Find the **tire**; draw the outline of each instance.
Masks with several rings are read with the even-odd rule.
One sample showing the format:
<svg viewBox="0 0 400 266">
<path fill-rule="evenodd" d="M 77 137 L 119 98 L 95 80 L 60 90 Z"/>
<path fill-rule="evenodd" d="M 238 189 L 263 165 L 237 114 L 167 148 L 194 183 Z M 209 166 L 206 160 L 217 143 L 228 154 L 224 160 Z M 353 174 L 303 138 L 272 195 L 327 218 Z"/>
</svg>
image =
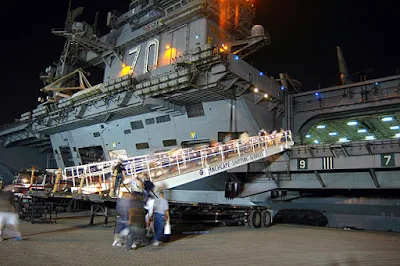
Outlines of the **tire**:
<svg viewBox="0 0 400 266">
<path fill-rule="evenodd" d="M 270 227 L 272 223 L 271 219 L 271 215 L 269 211 L 267 210 L 262 210 L 261 213 L 262 226 L 265 228 Z"/>
<path fill-rule="evenodd" d="M 250 228 L 260 228 L 262 225 L 262 221 L 261 212 L 258 210 L 251 210 L 249 215 L 248 224 Z"/>
</svg>

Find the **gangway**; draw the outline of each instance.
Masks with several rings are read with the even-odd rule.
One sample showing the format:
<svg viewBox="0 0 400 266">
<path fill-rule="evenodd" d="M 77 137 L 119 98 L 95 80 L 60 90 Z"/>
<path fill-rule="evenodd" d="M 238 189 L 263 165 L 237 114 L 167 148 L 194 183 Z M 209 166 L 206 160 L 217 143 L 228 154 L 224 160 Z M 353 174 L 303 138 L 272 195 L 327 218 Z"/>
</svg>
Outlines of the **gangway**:
<svg viewBox="0 0 400 266">
<path fill-rule="evenodd" d="M 123 162 L 126 172 L 126 177 L 124 181 L 124 185 L 118 188 L 118 192 L 123 192 L 133 184 L 136 179 L 143 180 L 146 176 L 150 178 L 155 185 L 155 191 L 174 188 L 219 173 L 280 153 L 291 148 L 294 144 L 292 137 L 291 131 L 282 131 L 277 133 L 266 136 L 256 136 L 245 139 L 241 139 L 233 140 L 225 144 L 219 144 L 213 147 L 209 147 L 200 149 L 191 148 L 177 149 L 165 152 L 127 158 Z M 71 190 L 73 194 L 98 194 L 102 195 L 107 194 L 112 197 L 117 197 L 114 194 L 115 173 L 113 173 L 113 166 L 115 166 L 118 160 L 109 161 L 65 168 L 63 171 L 63 179 L 72 182 L 72 186 Z"/>
</svg>

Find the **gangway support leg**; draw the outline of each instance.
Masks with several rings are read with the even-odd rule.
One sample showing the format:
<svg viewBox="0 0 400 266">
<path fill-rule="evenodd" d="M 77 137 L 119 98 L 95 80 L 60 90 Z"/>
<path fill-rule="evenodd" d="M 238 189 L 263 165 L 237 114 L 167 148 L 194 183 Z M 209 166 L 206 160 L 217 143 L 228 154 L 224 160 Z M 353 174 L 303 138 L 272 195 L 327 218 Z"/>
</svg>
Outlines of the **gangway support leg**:
<svg viewBox="0 0 400 266">
<path fill-rule="evenodd" d="M 106 227 L 108 223 L 108 208 L 106 205 L 97 203 L 92 203 L 91 206 L 91 217 L 89 225 L 94 225 L 94 217 L 97 215 L 106 217 L 104 219 L 104 225 L 102 226 Z"/>
<path fill-rule="evenodd" d="M 93 204 L 91 204 L 91 217 L 89 225 L 93 225 L 94 223 L 95 209 L 95 205 Z"/>
<path fill-rule="evenodd" d="M 104 223 L 103 227 L 106 227 L 108 223 L 108 207 L 106 206 L 104 206 L 104 214 L 105 218 L 104 219 Z"/>
<path fill-rule="evenodd" d="M 370 174 L 373 181 L 376 187 L 376 188 L 380 188 L 380 184 L 379 183 L 374 169 L 368 169 L 370 170 Z"/>
</svg>

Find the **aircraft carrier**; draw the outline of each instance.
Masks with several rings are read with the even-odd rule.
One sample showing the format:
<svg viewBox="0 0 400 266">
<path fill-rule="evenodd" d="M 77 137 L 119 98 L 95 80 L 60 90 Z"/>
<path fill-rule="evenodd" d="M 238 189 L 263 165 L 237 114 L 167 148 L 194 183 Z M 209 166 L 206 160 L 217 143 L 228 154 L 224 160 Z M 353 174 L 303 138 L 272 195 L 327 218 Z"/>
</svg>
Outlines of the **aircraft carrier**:
<svg viewBox="0 0 400 266">
<path fill-rule="evenodd" d="M 36 109 L 23 114 L 15 123 L 3 126 L 0 131 L 2 143 L 1 162 L 4 177 L 10 176 L 10 172 L 23 167 L 60 168 L 64 177 L 71 180 L 76 191 L 91 190 L 92 176 L 97 175 L 101 187 L 111 173 L 110 166 L 119 158 L 124 159 L 126 167 L 132 175 L 147 171 L 152 178 L 159 178 L 156 167 L 150 165 L 158 163 L 168 170 L 169 177 L 160 179 L 160 185 L 169 190 L 167 196 L 170 201 L 223 205 L 260 206 L 272 205 L 272 217 L 278 212 L 277 219 L 301 220 L 305 216 L 312 225 L 315 220 L 329 225 L 376 229 L 372 224 L 383 220 L 389 221 L 382 230 L 400 230 L 398 200 L 392 199 L 381 204 L 371 212 L 370 203 L 382 195 L 396 194 L 400 184 L 397 179 L 399 168 L 399 97 L 400 75 L 373 80 L 362 79 L 356 82 L 349 77 L 340 48 L 338 52 L 342 85 L 310 92 L 299 92 L 300 83 L 284 72 L 277 77 L 269 77 L 246 62 L 246 57 L 271 43 L 270 37 L 262 25 L 254 25 L 255 11 L 253 1 L 179 0 L 143 1 L 133 0 L 125 13 L 109 12 L 107 21 L 110 32 L 99 37 L 95 25 L 77 21 L 84 8 L 69 9 L 65 27 L 51 32 L 67 39 L 58 63 L 48 67 L 40 76 L 45 85 L 41 90 L 45 94 Z M 232 148 L 228 145 L 191 157 L 196 148 L 214 141 L 221 141 L 230 132 L 235 138 L 246 131 L 254 137 L 262 129 L 281 132 L 268 135 L 274 139 L 251 137 L 250 142 L 234 141 Z M 91 67 L 103 69 L 103 82 L 92 85 L 86 71 Z M 252 227 L 258 227 L 266 215 L 266 211 L 254 209 L 251 214 Z M 369 224 L 362 224 L 351 215 L 370 215 Z M 348 194 L 348 190 L 370 196 L 366 201 Z M 88 174 L 92 166 L 108 170 L 99 174 Z M 216 157 L 215 163 L 207 163 L 210 157 Z M 300 207 L 306 212 L 291 211 Z M 170 154 L 173 149 L 179 150 L 177 154 Z M 162 160 L 168 157 L 169 166 Z M 354 214 L 354 209 L 365 211 Z M 325 196 L 331 193 L 339 198 Z"/>
</svg>

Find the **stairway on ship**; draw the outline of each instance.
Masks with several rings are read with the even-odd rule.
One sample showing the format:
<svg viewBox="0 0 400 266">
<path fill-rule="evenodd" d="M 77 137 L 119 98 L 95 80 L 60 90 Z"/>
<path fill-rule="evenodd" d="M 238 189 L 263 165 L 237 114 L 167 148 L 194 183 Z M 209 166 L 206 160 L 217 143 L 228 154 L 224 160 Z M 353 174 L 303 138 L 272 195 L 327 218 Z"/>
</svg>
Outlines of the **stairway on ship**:
<svg viewBox="0 0 400 266">
<path fill-rule="evenodd" d="M 148 176 L 155 185 L 155 191 L 170 189 L 176 187 L 220 173 L 252 162 L 257 161 L 282 152 L 291 148 L 294 144 L 290 131 L 283 131 L 278 133 L 266 136 L 259 136 L 251 137 L 247 140 L 233 140 L 228 143 L 210 147 L 196 149 L 192 148 L 177 149 L 166 152 L 134 157 L 125 159 L 123 163 L 126 171 L 126 177 L 123 184 L 119 189 L 119 193 L 127 192 L 137 178 L 141 180 Z M 64 168 L 63 172 L 63 180 L 72 181 L 73 186 L 70 190 L 74 193 L 91 194 L 108 194 L 114 197 L 113 192 L 113 167 L 117 162 L 116 160 Z"/>
</svg>

